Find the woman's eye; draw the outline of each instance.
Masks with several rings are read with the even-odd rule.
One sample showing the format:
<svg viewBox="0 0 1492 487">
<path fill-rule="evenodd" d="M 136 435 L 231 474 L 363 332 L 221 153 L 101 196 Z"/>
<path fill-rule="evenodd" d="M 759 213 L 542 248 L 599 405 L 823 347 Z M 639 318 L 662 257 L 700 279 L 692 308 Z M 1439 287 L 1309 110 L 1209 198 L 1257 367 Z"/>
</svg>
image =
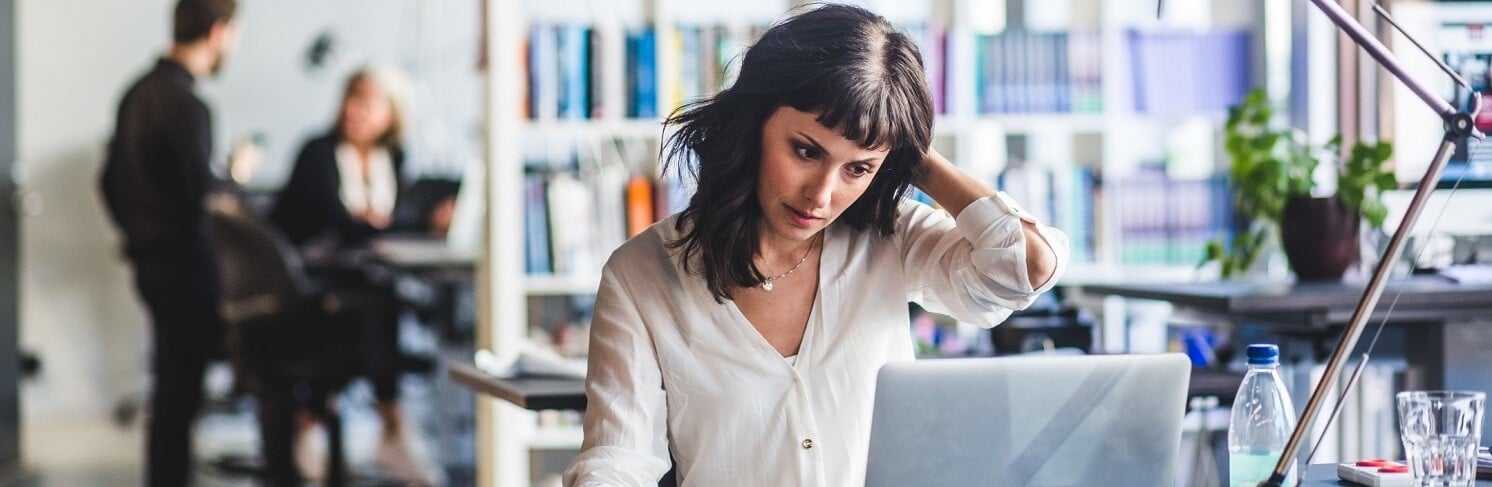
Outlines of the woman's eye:
<svg viewBox="0 0 1492 487">
<path fill-rule="evenodd" d="M 818 151 L 810 147 L 800 146 L 796 146 L 795 150 L 797 154 L 800 158 L 809 159 L 816 159 L 819 155 Z"/>
<path fill-rule="evenodd" d="M 849 170 L 852 175 L 856 177 L 862 177 L 867 175 L 871 173 L 870 169 L 860 166 L 852 166 Z"/>
</svg>

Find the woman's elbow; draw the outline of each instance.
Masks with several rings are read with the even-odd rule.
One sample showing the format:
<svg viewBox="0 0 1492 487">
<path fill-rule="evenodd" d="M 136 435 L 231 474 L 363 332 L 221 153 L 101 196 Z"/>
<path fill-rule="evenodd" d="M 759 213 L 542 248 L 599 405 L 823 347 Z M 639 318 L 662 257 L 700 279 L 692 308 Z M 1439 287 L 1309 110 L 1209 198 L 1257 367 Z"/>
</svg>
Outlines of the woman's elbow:
<svg viewBox="0 0 1492 487">
<path fill-rule="evenodd" d="M 1041 288 L 1054 278 L 1059 266 L 1057 253 L 1050 243 L 1029 222 L 1025 225 L 1026 247 L 1026 258 L 1027 276 L 1033 289 Z"/>
<path fill-rule="evenodd" d="M 1056 254 L 1048 248 L 1041 248 L 1027 254 L 1027 267 L 1028 277 L 1033 289 L 1041 288 L 1054 278 L 1058 267 Z"/>
</svg>

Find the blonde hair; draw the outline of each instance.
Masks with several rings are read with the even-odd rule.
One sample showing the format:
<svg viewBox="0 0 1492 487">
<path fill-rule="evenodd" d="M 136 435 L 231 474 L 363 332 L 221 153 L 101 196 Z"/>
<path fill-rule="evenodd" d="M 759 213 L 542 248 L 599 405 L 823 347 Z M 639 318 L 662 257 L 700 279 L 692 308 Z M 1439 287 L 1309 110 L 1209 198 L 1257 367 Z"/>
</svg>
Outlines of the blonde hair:
<svg viewBox="0 0 1492 487">
<path fill-rule="evenodd" d="M 409 117 L 411 84 L 406 75 L 396 67 L 380 63 L 365 65 L 353 72 L 346 81 L 334 128 L 339 135 L 344 132 L 346 106 L 357 85 L 364 82 L 370 83 L 381 92 L 389 101 L 393 115 L 389 128 L 377 138 L 376 143 L 383 147 L 400 148 Z"/>
</svg>

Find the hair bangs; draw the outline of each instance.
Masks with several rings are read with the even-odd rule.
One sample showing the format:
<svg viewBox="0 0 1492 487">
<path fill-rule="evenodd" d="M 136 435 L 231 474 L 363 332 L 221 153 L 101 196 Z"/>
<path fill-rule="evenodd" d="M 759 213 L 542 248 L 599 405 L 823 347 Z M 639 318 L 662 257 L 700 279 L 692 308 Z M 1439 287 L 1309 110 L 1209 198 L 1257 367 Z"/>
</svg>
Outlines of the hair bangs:
<svg viewBox="0 0 1492 487">
<path fill-rule="evenodd" d="M 896 93 L 894 88 L 886 83 L 863 90 L 841 90 L 833 95 L 828 102 L 816 108 L 820 114 L 817 120 L 826 127 L 835 130 L 848 139 L 867 149 L 883 149 L 892 150 L 911 147 L 925 149 L 930 142 L 930 129 L 931 121 L 920 115 L 907 97 Z"/>
</svg>

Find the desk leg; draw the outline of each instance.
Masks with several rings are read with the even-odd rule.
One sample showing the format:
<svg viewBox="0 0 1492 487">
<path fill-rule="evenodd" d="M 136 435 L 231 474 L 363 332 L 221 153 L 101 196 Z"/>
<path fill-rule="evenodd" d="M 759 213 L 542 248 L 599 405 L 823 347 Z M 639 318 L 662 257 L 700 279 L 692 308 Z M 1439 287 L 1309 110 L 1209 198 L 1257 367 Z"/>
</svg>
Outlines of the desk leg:
<svg viewBox="0 0 1492 487">
<path fill-rule="evenodd" d="M 1446 389 L 1479 391 L 1492 393 L 1492 317 L 1474 320 L 1456 321 L 1412 326 L 1407 331 L 1407 362 L 1413 372 L 1405 388 L 1412 390 L 1427 390 Z M 1484 421 L 1482 438 L 1492 438 L 1492 421 Z"/>
</svg>

